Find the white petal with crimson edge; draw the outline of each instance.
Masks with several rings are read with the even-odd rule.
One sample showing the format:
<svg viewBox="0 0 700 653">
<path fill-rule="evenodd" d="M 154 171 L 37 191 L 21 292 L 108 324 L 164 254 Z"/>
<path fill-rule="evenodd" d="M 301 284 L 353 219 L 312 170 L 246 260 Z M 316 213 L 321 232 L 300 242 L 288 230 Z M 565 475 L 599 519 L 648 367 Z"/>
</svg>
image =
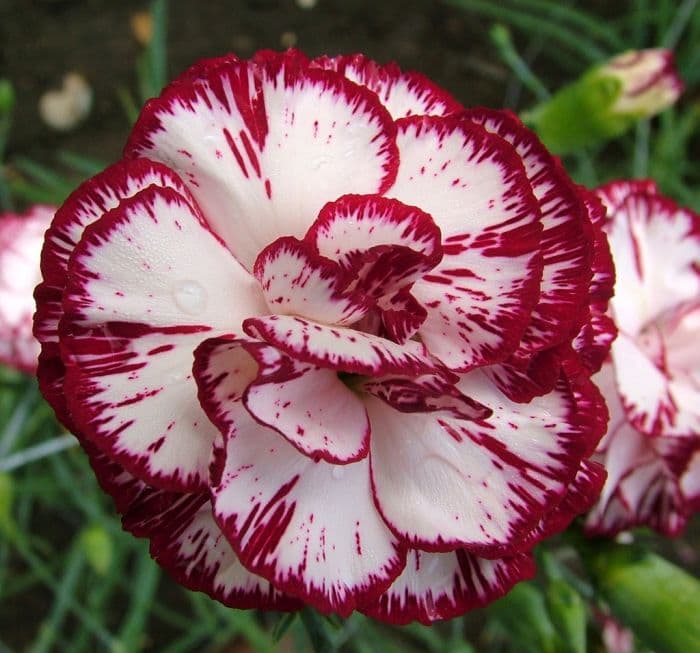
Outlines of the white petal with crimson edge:
<svg viewBox="0 0 700 653">
<path fill-rule="evenodd" d="M 132 472 L 158 487 L 189 491 L 206 486 L 211 445 L 216 430 L 201 410 L 191 372 L 193 350 L 206 337 L 239 325 L 244 317 L 265 308 L 256 281 L 242 268 L 174 190 L 150 188 L 123 202 L 119 207 L 88 228 L 70 260 L 70 282 L 65 293 L 61 341 L 67 366 L 66 392 L 72 414 L 81 432 Z"/>
<path fill-rule="evenodd" d="M 314 461 L 300 453 L 276 433 L 254 421 L 240 405 L 233 419 L 234 429 L 227 436 L 227 448 L 214 465 L 213 502 L 216 519 L 245 566 L 253 572 L 265 577 L 277 588 L 300 598 L 322 611 L 348 615 L 361 601 L 375 599 L 400 572 L 404 564 L 404 552 L 379 515 L 373 503 L 367 460 L 340 466 Z"/>
<path fill-rule="evenodd" d="M 408 204 L 417 205 L 430 214 L 441 231 L 444 256 L 438 265 L 413 286 L 413 294 L 427 308 L 428 316 L 419 333 L 430 352 L 453 369 L 466 369 L 503 360 L 516 348 L 529 321 L 531 312 L 538 299 L 542 265 L 540 249 L 540 211 L 519 157 L 511 145 L 468 120 L 450 117 L 399 120 L 397 139 L 401 161 L 396 182 L 385 194 Z"/>
<path fill-rule="evenodd" d="M 652 197 L 638 194 L 627 197 L 607 223 L 608 238 L 616 269 L 615 295 L 611 301 L 615 320 L 620 331 L 634 337 L 649 323 L 685 301 L 694 301 L 700 294 L 700 217 L 687 210 L 678 208 L 674 203 L 660 196 Z"/>
<path fill-rule="evenodd" d="M 129 155 L 145 156 L 168 164 L 183 177 L 217 234 L 223 238 L 236 257 L 250 270 L 258 251 L 281 236 L 302 237 L 327 200 L 350 192 L 381 193 L 393 180 L 397 163 L 393 122 L 374 94 L 351 83 L 335 72 L 304 68 L 294 57 L 270 56 L 265 64 L 243 62 L 217 67 L 195 81 L 184 80 L 147 105 L 137 122 L 126 150 Z"/>
<path fill-rule="evenodd" d="M 563 168 L 547 151 L 534 135 L 513 115 L 505 111 L 482 109 L 472 109 L 465 112 L 468 117 L 513 145 L 521 159 L 542 213 L 542 225 L 541 248 L 543 259 L 541 294 L 516 356 L 526 355 L 561 342 L 565 338 L 584 307 L 589 285 L 591 249 L 587 212 L 579 191 L 574 187 Z"/>
<path fill-rule="evenodd" d="M 405 570 L 376 603 L 360 607 L 361 611 L 370 616 L 396 624 L 405 624 L 415 620 L 427 625 L 439 620 L 458 616 L 468 610 L 484 606 L 507 593 L 517 582 L 531 578 L 535 573 L 534 562 L 529 554 L 518 554 L 512 557 L 492 560 L 478 557 L 464 550 L 444 553 L 434 553 L 412 550 L 408 554 Z"/>
<path fill-rule="evenodd" d="M 375 376 L 392 373 L 415 374 L 434 371 L 437 367 L 428 357 L 423 346 L 412 340 L 401 345 L 380 337 L 348 328 L 323 325 L 294 316 L 274 315 L 260 318 L 251 318 L 245 321 L 244 328 L 249 336 L 263 340 L 301 361 L 345 372 Z"/>
<path fill-rule="evenodd" d="M 194 371 L 200 390 L 200 401 L 207 412 L 223 432 L 227 432 L 242 399 L 246 408 L 257 421 L 276 430 L 301 452 L 313 458 L 318 458 L 335 463 L 345 463 L 361 459 L 367 454 L 370 431 L 370 425 L 361 399 L 341 381 L 334 370 L 322 369 L 293 360 L 272 346 L 226 338 L 208 340 L 197 350 Z"/>
<path fill-rule="evenodd" d="M 294 314 L 326 324 L 346 325 L 356 322 L 365 315 L 367 308 L 362 297 L 346 290 L 350 280 L 337 263 L 316 253 L 308 243 L 289 237 L 282 237 L 264 249 L 257 257 L 254 266 L 254 273 L 261 285 L 271 312 L 278 314 Z"/>
<path fill-rule="evenodd" d="M 588 444 L 586 426 L 579 422 L 577 401 L 563 382 L 552 392 L 525 405 L 511 402 L 478 370 L 465 376 L 457 387 L 465 396 L 473 398 L 494 411 L 491 416 L 479 421 L 460 420 L 438 415 L 400 413 L 376 399 L 368 399 L 366 403 L 373 431 L 370 446 L 373 487 L 379 509 L 394 532 L 417 548 L 436 551 L 465 547 L 473 552 L 490 557 L 503 555 L 517 546 L 519 539 L 535 526 L 546 510 L 560 500 L 577 471 L 581 455 Z"/>
<path fill-rule="evenodd" d="M 189 196 L 181 181 L 174 172 L 161 164 L 143 159 L 120 161 L 82 184 L 68 198 L 57 212 L 51 225 L 46 234 L 41 259 L 42 282 L 37 287 L 35 293 L 37 308 L 34 320 L 34 332 L 41 345 L 41 354 L 37 374 L 41 392 L 57 413 L 58 418 L 72 430 L 74 429 L 67 411 L 63 389 L 64 369 L 58 346 L 58 323 L 63 313 L 62 300 L 67 277 L 68 261 L 86 226 L 117 206 L 119 202 L 152 185 L 173 188 L 185 196 Z"/>
<path fill-rule="evenodd" d="M 446 115 L 462 110 L 461 105 L 445 91 L 421 74 L 413 72 L 402 72 L 396 64 L 380 65 L 361 54 L 333 56 L 322 56 L 312 60 L 311 65 L 339 72 L 351 81 L 366 87 L 378 95 L 381 102 L 389 111 L 394 119 L 415 115 Z"/>
</svg>

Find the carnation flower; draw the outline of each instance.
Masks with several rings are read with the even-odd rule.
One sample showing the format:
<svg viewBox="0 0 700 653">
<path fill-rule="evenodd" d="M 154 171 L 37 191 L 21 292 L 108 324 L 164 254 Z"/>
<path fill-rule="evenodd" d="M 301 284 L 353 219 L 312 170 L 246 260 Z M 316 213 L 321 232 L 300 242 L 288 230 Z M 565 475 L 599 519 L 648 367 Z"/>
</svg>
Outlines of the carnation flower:
<svg viewBox="0 0 700 653">
<path fill-rule="evenodd" d="M 597 458 L 604 464 L 609 474 L 600 500 L 588 517 L 587 528 L 590 533 L 610 535 L 635 526 L 646 525 L 668 535 L 679 534 L 700 499 L 700 359 L 697 343 L 700 332 L 700 216 L 662 196 L 652 181 L 621 181 L 600 188 L 597 192 L 608 209 L 606 228 L 617 271 L 616 292 L 611 302 L 611 314 L 620 333 L 612 346 L 610 359 L 596 378 L 607 400 L 610 411 L 609 429 L 598 449 Z"/>
<path fill-rule="evenodd" d="M 102 485 L 114 498 L 126 529 L 150 539 L 153 557 L 186 586 L 206 592 L 230 606 L 292 609 L 302 604 L 345 616 L 355 609 L 388 622 L 435 621 L 492 601 L 534 571 L 530 548 L 590 506 L 603 481 L 602 468 L 588 459 L 604 429 L 606 409 L 589 377 L 596 347 L 605 347 L 605 328 L 593 325 L 595 289 L 590 280 L 602 236 L 589 215 L 595 206 L 523 125 L 509 112 L 466 110 L 427 78 L 358 56 L 310 59 L 295 51 L 279 54 L 265 51 L 246 62 L 230 56 L 198 63 L 147 104 L 133 129 L 123 159 L 77 189 L 57 214 L 45 243 L 35 325 L 42 347 L 39 375 L 42 390 L 62 421 L 82 440 Z"/>
<path fill-rule="evenodd" d="M 39 264 L 44 234 L 55 212 L 55 208 L 37 205 L 24 214 L 5 213 L 0 215 L 0 362 L 22 371 L 33 374 L 36 369 L 39 346 L 32 334 L 32 316 L 34 311 L 33 290 L 41 278 Z"/>
</svg>

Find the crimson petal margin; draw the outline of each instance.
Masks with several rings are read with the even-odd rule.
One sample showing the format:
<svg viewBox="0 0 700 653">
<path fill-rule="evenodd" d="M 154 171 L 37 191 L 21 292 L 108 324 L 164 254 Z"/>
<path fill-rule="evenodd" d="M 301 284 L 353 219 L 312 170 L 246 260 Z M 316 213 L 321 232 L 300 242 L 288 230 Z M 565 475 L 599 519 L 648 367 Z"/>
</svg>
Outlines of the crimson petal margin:
<svg viewBox="0 0 700 653">
<path fill-rule="evenodd" d="M 540 298 L 532 313 L 531 321 L 514 356 L 525 357 L 561 342 L 567 338 L 572 327 L 586 310 L 592 257 L 591 229 L 588 212 L 578 189 L 571 181 L 560 163 L 551 156 L 532 131 L 526 128 L 516 116 L 510 112 L 480 108 L 466 110 L 465 115 L 489 131 L 497 134 L 511 144 L 521 158 L 532 189 L 541 209 L 543 230 L 541 238 L 543 265 Z"/>
<path fill-rule="evenodd" d="M 447 619 L 461 615 L 468 610 L 481 607 L 503 596 L 518 582 L 532 578 L 535 574 L 535 564 L 530 554 L 517 554 L 513 557 L 490 560 L 476 556 L 464 550 L 444 553 L 433 553 L 411 550 L 408 554 L 405 570 L 375 604 L 361 606 L 360 611 L 367 615 L 393 624 L 402 625 L 414 621 L 429 625 L 438 620 Z"/>
<path fill-rule="evenodd" d="M 204 592 L 230 607 L 245 609 L 293 610 L 302 607 L 298 601 L 277 591 L 265 580 L 248 572 L 240 563 L 213 518 L 210 499 L 207 493 L 185 494 L 159 490 L 140 481 L 87 442 L 82 442 L 88 453 L 91 464 L 100 484 L 114 499 L 118 512 L 123 514 L 122 527 L 136 536 L 150 538 L 150 554 L 167 572 L 188 589 Z"/>
<path fill-rule="evenodd" d="M 461 111 L 462 107 L 450 94 L 418 72 L 404 72 L 394 63 L 380 65 L 361 54 L 333 56 L 323 56 L 313 59 L 310 66 L 337 71 L 351 81 L 367 88 L 376 93 L 383 105 L 387 108 L 394 119 L 404 118 L 413 115 L 430 115 L 443 116 Z"/>
<path fill-rule="evenodd" d="M 196 399 L 196 386 L 191 374 L 192 353 L 202 339 L 241 322 L 245 315 L 264 311 L 264 300 L 254 279 L 245 271 L 201 221 L 188 202 L 174 190 L 151 187 L 128 199 L 86 229 L 69 262 L 69 282 L 64 294 L 64 316 L 60 324 L 62 352 L 66 367 L 65 389 L 70 413 L 81 433 L 111 455 L 130 472 L 159 488 L 191 492 L 207 486 L 210 449 L 217 430 L 207 419 Z M 148 285 L 142 283 L 143 273 L 148 274 Z"/>
<path fill-rule="evenodd" d="M 416 341 L 409 341 L 401 345 L 380 337 L 348 328 L 322 325 L 296 316 L 274 315 L 265 317 L 246 319 L 243 326 L 247 335 L 264 341 L 278 348 L 297 360 L 343 372 L 373 376 L 395 373 L 408 375 L 434 372 L 440 366 L 429 358 L 424 347 Z"/>
<path fill-rule="evenodd" d="M 615 295 L 610 302 L 619 331 L 635 337 L 653 320 L 684 302 L 696 300 L 700 293 L 700 217 L 689 210 L 681 208 L 667 198 L 633 193 L 626 198 L 613 215 L 609 214 L 606 229 L 616 268 Z"/>
<path fill-rule="evenodd" d="M 323 612 L 335 612 L 345 617 L 360 603 L 376 599 L 400 573 L 405 563 L 405 551 L 383 522 L 373 503 L 367 460 L 339 466 L 313 460 L 301 454 L 275 432 L 259 425 L 239 403 L 238 412 L 232 418 L 233 430 L 226 435 L 226 450 L 218 452 L 213 468 L 212 489 L 214 511 L 217 521 L 243 563 L 249 570 L 266 578 L 277 588 L 301 599 Z"/>
<path fill-rule="evenodd" d="M 510 402 L 479 370 L 463 376 L 457 387 L 465 396 L 472 397 L 493 410 L 492 416 L 478 421 L 459 420 L 437 415 L 402 414 L 375 399 L 365 400 L 374 432 L 369 446 L 373 487 L 378 508 L 393 531 L 411 546 L 430 551 L 443 551 L 464 547 L 474 553 L 491 558 L 507 555 L 517 549 L 520 539 L 533 529 L 552 504 L 561 501 L 578 470 L 581 458 L 591 447 L 591 423 L 580 414 L 594 398 L 575 390 L 563 378 L 553 392 L 524 405 Z"/>
<path fill-rule="evenodd" d="M 430 273 L 414 284 L 412 292 L 429 313 L 419 333 L 429 350 L 450 368 L 465 371 L 474 367 L 502 361 L 516 349 L 530 320 L 531 311 L 538 301 L 542 266 L 540 247 L 541 215 L 521 161 L 512 145 L 464 117 L 453 116 L 444 118 L 411 118 L 399 120 L 397 140 L 401 161 L 396 181 L 386 194 L 405 203 L 418 205 L 430 214 L 442 233 L 444 258 Z"/>
<path fill-rule="evenodd" d="M 322 369 L 293 360 L 272 346 L 238 339 L 234 336 L 206 340 L 195 352 L 194 374 L 198 384 L 200 402 L 210 418 L 225 435 L 234 425 L 233 417 L 237 412 L 241 401 L 254 419 L 278 432 L 303 454 L 332 463 L 343 464 L 360 460 L 368 454 L 370 427 L 366 411 L 359 397 L 340 380 L 334 370 Z"/>
<path fill-rule="evenodd" d="M 214 228 L 245 267 L 250 269 L 259 250 L 282 235 L 302 237 L 328 198 L 350 193 L 382 193 L 394 180 L 398 163 L 394 123 L 373 92 L 347 81 L 341 74 L 302 66 L 298 57 L 271 54 L 255 62 L 231 62 L 201 73 L 197 79 L 171 85 L 160 97 L 148 102 L 135 126 L 125 151 L 127 157 L 143 156 L 166 163 L 182 176 Z"/>
<path fill-rule="evenodd" d="M 358 321 L 367 313 L 368 306 L 362 295 L 347 290 L 351 279 L 336 262 L 316 253 L 308 243 L 292 237 L 282 237 L 270 244 L 257 256 L 253 270 L 261 286 L 270 310 L 277 314 L 297 314 L 309 319 L 328 324 L 348 325 Z"/>
<path fill-rule="evenodd" d="M 161 164 L 143 159 L 137 159 L 132 161 L 120 161 L 79 186 L 57 211 L 51 225 L 46 234 L 41 259 L 42 281 L 35 290 L 37 308 L 34 320 L 34 334 L 41 345 L 41 350 L 37 375 L 40 389 L 55 411 L 59 420 L 71 430 L 75 430 L 67 410 L 63 388 L 65 369 L 60 357 L 58 342 L 58 323 L 63 312 L 62 300 L 67 278 L 68 261 L 86 226 L 117 206 L 123 200 L 152 185 L 172 188 L 187 197 L 187 192 L 182 182 L 173 171 Z"/>
</svg>

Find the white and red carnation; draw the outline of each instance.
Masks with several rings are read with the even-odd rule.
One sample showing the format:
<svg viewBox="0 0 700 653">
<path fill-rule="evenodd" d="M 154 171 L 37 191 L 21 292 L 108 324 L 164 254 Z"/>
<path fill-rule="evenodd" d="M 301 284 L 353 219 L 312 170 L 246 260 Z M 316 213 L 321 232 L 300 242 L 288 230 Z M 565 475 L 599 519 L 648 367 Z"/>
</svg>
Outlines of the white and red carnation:
<svg viewBox="0 0 700 653">
<path fill-rule="evenodd" d="M 41 279 L 40 268 L 40 259 L 44 235 L 57 209 L 48 206 L 36 205 L 23 214 L 7 213 L 0 214 L 0 363 L 31 374 L 36 371 L 39 346 L 32 333 L 32 318 L 35 308 L 33 298 L 34 288 Z"/>
<path fill-rule="evenodd" d="M 700 499 L 700 310 L 700 216 L 661 195 L 652 181 L 619 181 L 596 190 L 607 209 L 606 229 L 618 277 L 609 313 L 620 333 L 612 345 L 610 358 L 596 378 L 611 410 L 609 428 L 595 456 L 608 470 L 608 478 L 599 502 L 587 517 L 587 530 L 592 534 L 610 535 L 632 527 L 645 525 L 667 535 L 675 535 L 681 532 Z"/>
<path fill-rule="evenodd" d="M 491 601 L 534 572 L 530 548 L 590 507 L 605 478 L 601 467 L 588 459 L 605 428 L 606 406 L 589 377 L 610 341 L 610 324 L 594 320 L 609 296 L 612 274 L 594 204 L 515 116 L 504 111 L 466 110 L 423 76 L 373 62 L 360 55 L 310 60 L 296 50 L 281 54 L 265 51 L 246 62 L 230 56 L 198 63 L 146 105 L 129 139 L 123 159 L 81 186 L 59 210 L 45 241 L 34 329 L 41 343 L 39 384 L 61 420 L 83 441 L 102 486 L 113 495 L 126 529 L 150 539 L 153 556 L 186 586 L 204 591 L 231 606 L 292 609 L 304 603 L 345 616 L 355 609 L 393 623 L 444 619 Z"/>
</svg>

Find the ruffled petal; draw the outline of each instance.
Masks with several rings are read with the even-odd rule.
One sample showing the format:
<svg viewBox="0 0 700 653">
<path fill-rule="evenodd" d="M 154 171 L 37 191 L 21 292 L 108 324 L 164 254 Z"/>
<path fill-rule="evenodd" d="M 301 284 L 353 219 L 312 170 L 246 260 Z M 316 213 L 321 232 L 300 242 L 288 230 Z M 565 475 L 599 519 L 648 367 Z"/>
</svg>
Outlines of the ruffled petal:
<svg viewBox="0 0 700 653">
<path fill-rule="evenodd" d="M 274 315 L 260 318 L 250 318 L 244 322 L 244 331 L 251 337 L 265 341 L 298 360 L 342 372 L 375 376 L 394 373 L 411 375 L 434 371 L 437 365 L 429 359 L 423 346 L 412 340 L 401 345 L 380 337 L 345 327 L 326 326 L 294 316 Z"/>
<path fill-rule="evenodd" d="M 652 358 L 640 347 L 640 343 L 621 332 L 612 345 L 611 351 L 619 392 L 628 417 L 634 427 L 648 434 L 658 434 L 670 427 L 676 422 L 678 409 L 669 388 L 667 375 L 657 366 Z M 657 333 L 652 331 L 648 338 L 656 340 L 656 344 L 649 343 L 649 347 L 664 348 Z"/>
<path fill-rule="evenodd" d="M 189 589 L 206 593 L 230 607 L 281 610 L 292 610 L 301 607 L 300 603 L 276 590 L 264 579 L 249 572 L 240 563 L 214 520 L 209 496 L 205 493 L 184 494 L 159 490 L 147 485 L 134 477 L 113 461 L 87 443 L 87 448 L 92 466 L 102 487 L 113 496 L 118 511 L 123 514 L 122 524 L 124 529 L 139 537 L 145 537 L 151 540 L 150 550 L 152 557 L 180 583 Z"/>
<path fill-rule="evenodd" d="M 368 454 L 370 426 L 365 408 L 360 398 L 345 385 L 333 370 L 319 368 L 293 360 L 271 346 L 229 337 L 206 340 L 196 351 L 194 371 L 199 388 L 200 401 L 205 410 L 222 432 L 227 432 L 233 424 L 233 416 L 239 409 L 241 399 L 249 413 L 261 424 L 277 431 L 301 452 L 313 458 L 339 464 L 360 460 Z"/>
<path fill-rule="evenodd" d="M 478 557 L 464 550 L 444 553 L 434 553 L 412 550 L 408 554 L 405 570 L 375 604 L 362 606 L 361 611 L 369 616 L 394 624 L 406 624 L 414 620 L 429 625 L 438 620 L 451 618 L 462 614 L 468 610 L 481 607 L 505 595 L 516 583 L 533 577 L 535 573 L 535 563 L 529 554 L 518 554 L 512 557 L 492 560 Z"/>
<path fill-rule="evenodd" d="M 234 62 L 216 66 L 167 89 L 160 97 L 149 102 L 141 113 L 126 149 L 127 156 L 143 156 L 166 163 L 183 177 L 212 226 L 248 270 L 260 250 L 280 236 L 302 236 L 327 200 L 348 193 L 382 193 L 394 180 L 397 164 L 394 124 L 374 93 L 351 83 L 338 73 L 307 67 L 299 56 L 270 54 L 253 62 Z"/>
<path fill-rule="evenodd" d="M 419 73 L 413 72 L 402 72 L 396 64 L 380 65 L 361 54 L 333 56 L 322 56 L 312 60 L 311 66 L 339 72 L 351 81 L 361 85 L 376 93 L 383 105 L 387 108 L 394 119 L 417 115 L 428 115 L 443 116 L 462 111 L 461 105 L 447 92 Z"/>
<path fill-rule="evenodd" d="M 519 157 L 511 145 L 464 117 L 406 119 L 399 121 L 397 139 L 401 160 L 397 181 L 386 194 L 428 211 L 441 231 L 444 255 L 441 263 L 414 285 L 413 294 L 427 309 L 428 315 L 419 333 L 429 350 L 451 368 L 463 370 L 504 360 L 518 345 L 538 299 L 542 265 L 540 249 L 540 212 Z"/>
<path fill-rule="evenodd" d="M 227 434 L 226 450 L 220 452 L 214 467 L 212 482 L 213 503 L 216 519 L 242 562 L 250 571 L 266 578 L 277 588 L 300 598 L 323 612 L 335 612 L 346 617 L 359 603 L 376 599 L 399 574 L 405 563 L 405 554 L 402 547 L 383 522 L 373 503 L 367 460 L 340 466 L 317 462 L 300 453 L 276 433 L 261 426 L 240 406 L 233 418 L 233 430 Z"/>
<path fill-rule="evenodd" d="M 70 259 L 69 282 L 64 294 L 64 316 L 61 323 L 61 343 L 67 368 L 65 390 L 71 415 L 80 431 L 130 471 L 156 487 L 187 491 L 206 488 L 211 444 L 217 430 L 201 411 L 191 373 L 192 353 L 201 340 L 241 322 L 245 315 L 263 311 L 264 303 L 256 283 L 205 226 L 187 202 L 174 190 L 152 187 L 123 202 L 87 229 Z M 148 273 L 148 285 L 143 284 L 143 274 Z"/>
<path fill-rule="evenodd" d="M 362 295 L 346 290 L 351 280 L 338 264 L 316 253 L 308 243 L 291 237 L 284 237 L 275 241 L 261 252 L 256 259 L 253 272 L 260 283 L 270 311 L 279 314 L 296 314 L 322 323 L 344 325 L 351 324 L 361 319 L 368 311 L 368 304 Z"/>
<path fill-rule="evenodd" d="M 325 205 L 306 235 L 306 240 L 312 243 L 323 256 L 337 260 L 343 268 L 354 271 L 362 268 L 362 255 L 369 250 L 383 246 L 405 248 L 420 255 L 421 268 L 414 270 L 391 270 L 395 279 L 389 283 L 390 287 L 405 286 L 421 276 L 437 264 L 442 256 L 441 233 L 431 217 L 421 209 L 403 204 L 399 201 L 378 196 L 347 195 Z M 367 276 L 366 270 L 361 276 Z"/>
<path fill-rule="evenodd" d="M 616 268 L 615 297 L 610 301 L 619 330 L 635 338 L 651 322 L 683 302 L 696 300 L 700 293 L 700 217 L 689 210 L 682 209 L 666 198 L 632 193 L 609 218 L 607 232 Z"/>
<path fill-rule="evenodd" d="M 75 430 L 67 411 L 63 383 L 65 371 L 58 347 L 58 323 L 63 312 L 62 300 L 67 278 L 68 261 L 86 226 L 98 219 L 108 211 L 115 208 L 123 200 L 150 186 L 172 188 L 187 197 L 187 192 L 178 176 L 164 165 L 143 159 L 117 163 L 80 185 L 57 211 L 52 223 L 46 234 L 41 257 L 41 271 L 44 279 L 36 288 L 35 295 L 37 308 L 34 320 L 34 332 L 41 345 L 41 351 L 37 373 L 39 385 L 43 395 L 55 410 L 58 417 L 70 430 Z"/>
<path fill-rule="evenodd" d="M 32 332 L 32 317 L 34 312 L 33 289 L 40 280 L 39 263 L 44 234 L 56 210 L 54 207 L 38 205 L 33 207 L 22 215 L 8 213 L 0 214 L 0 362 L 30 374 L 36 371 L 39 346 Z"/>
<path fill-rule="evenodd" d="M 366 401 L 373 429 L 370 447 L 373 485 L 379 509 L 392 530 L 411 545 L 425 550 L 442 551 L 462 547 L 489 557 L 505 555 L 517 546 L 519 539 L 536 526 L 543 514 L 564 496 L 579 467 L 581 457 L 590 446 L 592 425 L 583 412 L 591 408 L 586 396 L 580 397 L 562 380 L 556 390 L 525 405 L 510 402 L 479 370 L 463 377 L 457 387 L 465 396 L 472 397 L 493 410 L 493 415 L 480 421 L 459 420 L 441 415 L 400 413 L 375 399 Z"/>
<path fill-rule="evenodd" d="M 515 356 L 524 357 L 563 341 L 586 308 L 591 271 L 591 228 L 587 210 L 578 188 L 574 186 L 560 163 L 552 157 L 531 131 L 525 128 L 518 118 L 509 112 L 484 109 L 472 109 L 465 112 L 469 119 L 480 124 L 512 145 L 520 157 L 541 211 L 543 230 L 541 237 L 541 247 L 543 267 L 539 298 Z"/>
</svg>

